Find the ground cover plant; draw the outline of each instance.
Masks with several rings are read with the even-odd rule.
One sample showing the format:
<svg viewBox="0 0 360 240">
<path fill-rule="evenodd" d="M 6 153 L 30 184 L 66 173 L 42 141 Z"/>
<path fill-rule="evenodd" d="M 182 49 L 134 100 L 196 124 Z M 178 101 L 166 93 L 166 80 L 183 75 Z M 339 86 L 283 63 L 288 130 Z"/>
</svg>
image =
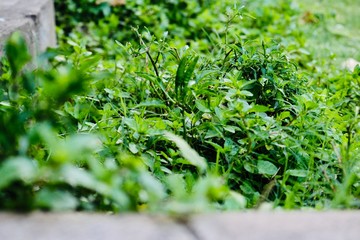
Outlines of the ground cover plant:
<svg viewBox="0 0 360 240">
<path fill-rule="evenodd" d="M 59 47 L 48 51 L 37 58 L 35 68 L 28 65 L 31 58 L 20 35 L 15 33 L 6 44 L 6 55 L 1 61 L 0 83 L 0 209 L 17 210 L 74 210 L 119 212 L 126 211 L 149 211 L 179 214 L 215 210 L 234 210 L 263 207 L 293 209 L 360 208 L 359 112 L 360 90 L 360 67 L 350 71 L 341 68 L 341 62 L 350 57 L 360 59 L 359 47 L 349 43 L 356 41 L 358 35 L 340 35 L 329 28 L 341 22 L 348 31 L 358 29 L 356 24 L 343 19 L 342 9 L 347 6 L 334 2 L 322 8 L 307 9 L 301 1 L 282 0 L 245 2 L 231 1 L 129 1 L 124 5 L 115 6 L 90 0 L 82 1 L 56 1 Z M 352 8 L 359 3 L 349 0 L 347 7 Z M 343 44 L 340 49 L 331 49 L 338 41 Z M 320 40 L 312 35 L 314 31 L 319 32 Z"/>
</svg>

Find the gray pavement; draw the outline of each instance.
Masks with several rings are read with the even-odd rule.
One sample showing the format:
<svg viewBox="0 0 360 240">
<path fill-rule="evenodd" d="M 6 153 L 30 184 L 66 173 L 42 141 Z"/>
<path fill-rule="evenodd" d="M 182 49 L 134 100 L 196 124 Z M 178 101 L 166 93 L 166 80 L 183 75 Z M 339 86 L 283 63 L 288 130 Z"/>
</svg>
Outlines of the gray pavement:
<svg viewBox="0 0 360 240">
<path fill-rule="evenodd" d="M 360 240 L 360 211 L 305 212 L 301 211 L 289 212 L 269 212 L 252 211 L 244 212 L 202 214 L 185 217 L 179 220 L 163 215 L 127 214 L 112 215 L 84 213 L 40 213 L 22 214 L 0 213 L 0 240 L 76 240 L 80 239 L 93 240 L 113 239 L 132 240 L 140 239 L 153 240 L 169 239 L 174 240 L 220 240 L 235 239 L 258 240 L 266 239 L 273 240 Z"/>
</svg>

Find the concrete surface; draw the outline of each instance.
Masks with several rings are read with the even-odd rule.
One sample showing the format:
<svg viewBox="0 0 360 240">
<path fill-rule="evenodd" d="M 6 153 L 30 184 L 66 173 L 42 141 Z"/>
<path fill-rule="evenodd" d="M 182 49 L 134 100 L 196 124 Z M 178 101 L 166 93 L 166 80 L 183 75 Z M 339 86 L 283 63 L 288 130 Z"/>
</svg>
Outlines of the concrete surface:
<svg viewBox="0 0 360 240">
<path fill-rule="evenodd" d="M 180 221 L 163 215 L 126 214 L 118 215 L 93 214 L 85 213 L 34 213 L 27 215 L 21 215 L 6 213 L 0 213 L 0 240 L 10 240 L 69 240 L 101 240 L 108 239 L 135 240 L 139 239 L 154 240 L 168 239 L 173 240 L 234 240 L 238 239 L 257 240 L 360 240 L 360 211 L 328 212 L 258 212 L 252 211 L 239 213 L 203 214 L 185 218 Z"/>
<path fill-rule="evenodd" d="M 53 0 L 0 0 L 0 56 L 3 52 L 3 48 L 6 40 L 13 32 L 18 31 L 22 32 L 25 37 L 33 56 L 43 51 L 48 47 L 52 47 L 56 45 L 55 24 L 54 9 Z"/>
</svg>

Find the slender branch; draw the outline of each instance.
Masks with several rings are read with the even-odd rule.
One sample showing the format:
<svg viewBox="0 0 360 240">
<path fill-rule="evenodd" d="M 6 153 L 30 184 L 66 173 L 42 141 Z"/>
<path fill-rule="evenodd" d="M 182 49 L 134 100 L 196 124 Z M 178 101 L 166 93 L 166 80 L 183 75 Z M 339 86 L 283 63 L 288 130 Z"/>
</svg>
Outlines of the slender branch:
<svg viewBox="0 0 360 240">
<path fill-rule="evenodd" d="M 147 49 L 146 53 L 150 60 L 154 70 L 157 77 L 158 78 L 160 79 L 159 73 L 157 68 L 156 65 L 156 64 L 151 55 L 148 48 Z"/>
</svg>

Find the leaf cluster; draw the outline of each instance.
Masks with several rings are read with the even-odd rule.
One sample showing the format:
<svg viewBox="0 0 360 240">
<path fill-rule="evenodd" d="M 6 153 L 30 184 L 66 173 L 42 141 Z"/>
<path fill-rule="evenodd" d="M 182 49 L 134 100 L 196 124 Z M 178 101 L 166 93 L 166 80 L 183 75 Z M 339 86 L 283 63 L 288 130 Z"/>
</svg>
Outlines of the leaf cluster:
<svg viewBox="0 0 360 240">
<path fill-rule="evenodd" d="M 270 202 L 272 207 L 295 208 L 358 208 L 360 195 L 359 134 L 360 69 L 350 73 L 314 60 L 315 53 L 306 50 L 305 32 L 301 31 L 302 10 L 287 0 L 266 1 L 264 6 L 258 1 L 249 2 L 244 9 L 233 1 L 132 1 L 123 6 L 111 7 L 105 3 L 99 5 L 92 1 L 68 1 L 56 1 L 59 30 L 60 48 L 47 50 L 37 61 L 37 69 L 31 66 L 24 40 L 17 33 L 9 39 L 6 48 L 7 56 L 2 60 L 0 77 L 0 208 L 19 210 L 43 209 L 48 210 L 143 211 L 163 211 L 174 214 L 214 210 L 230 210 L 261 207 L 263 203 Z"/>
</svg>

